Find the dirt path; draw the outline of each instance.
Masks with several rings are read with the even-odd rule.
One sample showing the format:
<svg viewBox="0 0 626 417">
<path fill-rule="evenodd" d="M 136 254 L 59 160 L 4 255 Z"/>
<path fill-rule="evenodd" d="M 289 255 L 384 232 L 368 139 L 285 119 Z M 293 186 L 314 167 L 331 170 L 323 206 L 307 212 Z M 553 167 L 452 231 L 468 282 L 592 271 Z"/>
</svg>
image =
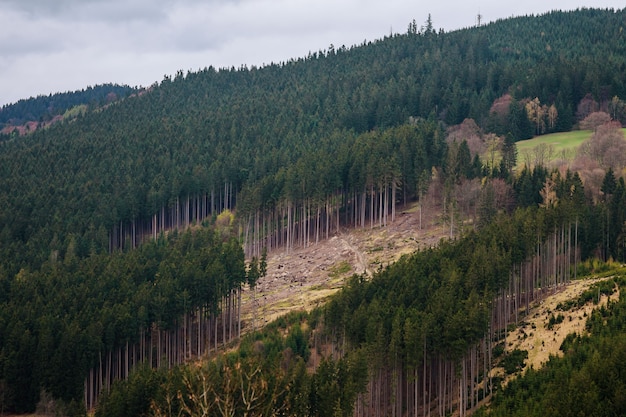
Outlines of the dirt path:
<svg viewBox="0 0 626 417">
<path fill-rule="evenodd" d="M 358 274 L 362 274 L 364 273 L 368 275 L 370 274 L 366 260 L 364 255 L 360 248 L 356 247 L 352 241 L 354 238 L 349 234 L 340 234 L 338 238 L 346 250 L 354 254 L 354 266 L 353 264 L 354 273 Z"/>
</svg>

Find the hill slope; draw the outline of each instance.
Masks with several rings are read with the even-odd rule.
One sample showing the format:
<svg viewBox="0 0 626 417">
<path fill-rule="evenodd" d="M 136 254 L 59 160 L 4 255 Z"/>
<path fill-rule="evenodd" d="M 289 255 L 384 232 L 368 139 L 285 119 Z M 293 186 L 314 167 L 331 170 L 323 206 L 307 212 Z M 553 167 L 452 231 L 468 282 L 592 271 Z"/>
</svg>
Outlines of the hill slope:
<svg viewBox="0 0 626 417">
<path fill-rule="evenodd" d="M 419 174 L 443 163 L 442 132 L 433 133 L 439 124 L 454 125 L 471 116 L 485 129 L 503 134 L 509 132 L 518 140 L 533 135 L 533 125 L 522 112 L 524 100 L 538 97 L 541 104 L 554 105 L 559 115 L 553 129 L 569 130 L 578 114 L 578 105 L 588 94 L 598 106 L 613 96 L 626 97 L 624 51 L 623 33 L 624 11 L 581 10 L 574 12 L 554 12 L 542 16 L 507 19 L 486 26 L 448 33 L 410 32 L 354 47 L 325 51 L 279 65 L 218 71 L 212 68 L 164 79 L 143 97 L 124 101 L 101 112 L 87 114 L 81 121 L 47 130 L 19 144 L 5 144 L 0 155 L 0 198 L 7 209 L 1 216 L 3 258 L 17 260 L 7 268 L 14 274 L 24 263 L 36 267 L 50 255 L 47 247 L 56 235 L 61 255 L 74 235 L 80 257 L 92 250 L 106 251 L 112 246 L 134 247 L 138 234 L 157 234 L 150 218 L 164 210 L 181 211 L 189 196 L 196 204 L 206 194 L 210 200 L 207 214 L 236 206 L 242 218 L 259 210 L 285 212 L 281 202 L 301 206 L 307 196 L 330 203 L 339 193 L 344 204 L 350 194 L 362 192 L 390 174 L 400 174 L 400 193 L 408 199 L 417 196 Z M 399 131 L 389 130 L 424 118 L 434 123 L 419 132 L 433 143 L 423 156 L 414 149 L 401 149 L 393 143 L 377 146 L 371 131 L 398 137 Z M 505 117 L 492 117 L 490 110 L 495 100 L 512 91 L 515 112 Z M 172 216 L 159 216 L 158 223 L 181 223 Z M 393 163 L 383 167 L 373 154 Z"/>
<path fill-rule="evenodd" d="M 623 221 L 624 183 L 614 184 L 615 204 L 596 207 L 586 203 L 579 176 L 551 176 L 559 204 L 541 212 L 519 211 L 517 221 L 491 226 L 489 221 L 519 205 L 536 206 L 549 173 L 538 169 L 510 187 L 507 168 L 485 172 L 478 158 L 472 163 L 468 143 L 446 142 L 446 128 L 472 116 L 483 130 L 520 139 L 542 130 L 567 130 L 586 109 L 607 105 L 610 96 L 625 97 L 626 45 L 622 28 L 626 11 L 587 10 L 511 19 L 452 33 L 417 30 L 354 47 L 331 50 L 271 67 L 202 71 L 168 77 L 144 95 L 125 99 L 105 108 L 0 145 L 0 339 L 11 341 L 0 347 L 0 380 L 6 381 L 9 409 L 33 410 L 42 388 L 72 404 L 92 404 L 101 390 L 130 371 L 130 352 L 153 363 L 174 363 L 229 342 L 238 334 L 239 293 L 244 283 L 254 283 L 260 272 L 244 262 L 242 242 L 248 255 L 259 255 L 263 246 L 290 256 L 273 262 L 277 271 L 293 258 L 296 249 L 324 239 L 357 262 L 355 270 L 372 269 L 394 259 L 403 245 L 410 251 L 419 235 L 399 234 L 402 245 L 366 236 L 368 227 L 392 236 L 404 204 L 420 201 L 431 187 L 442 205 L 442 220 L 452 232 L 479 224 L 489 235 L 476 234 L 409 257 L 379 272 L 373 285 L 352 278 L 343 298 L 335 298 L 326 322 L 360 352 L 368 348 L 381 379 L 369 382 L 390 396 L 392 371 L 379 362 L 390 352 L 386 343 L 392 339 L 402 376 L 412 379 L 412 408 L 423 407 L 437 387 L 442 399 L 467 382 L 478 396 L 471 372 L 457 385 L 453 368 L 486 333 L 488 307 L 499 290 L 511 293 L 499 299 L 499 328 L 506 325 L 513 298 L 512 268 L 538 251 L 554 257 L 555 271 L 542 271 L 540 284 L 527 283 L 526 300 L 536 296 L 536 290 L 566 281 L 573 253 L 624 256 L 619 240 Z M 560 117 L 545 126 L 525 110 L 528 102 L 556 109 Z M 323 267 L 338 278 L 350 269 L 341 259 L 330 262 L 322 252 Z M 356 241 L 341 236 L 348 226 L 363 229 L 364 254 Z M 418 390 L 415 374 L 433 381 L 428 390 Z M 436 367 L 447 369 L 448 377 L 435 382 Z M 508 103 L 507 112 L 491 111 L 496 103 Z M 376 404 L 384 415 L 391 406 L 383 401 Z M 259 282 L 266 295 L 275 283 Z M 216 224 L 219 231 L 190 226 Z M 440 412 L 454 406 L 440 401 Z"/>
<path fill-rule="evenodd" d="M 0 108 L 0 134 L 9 134 L 16 130 L 21 134 L 34 132 L 37 128 L 47 126 L 69 117 L 77 116 L 71 113 L 71 109 L 90 106 L 92 110 L 137 92 L 135 88 L 111 84 L 106 84 L 87 88 L 81 91 L 51 94 L 47 96 L 32 97 L 28 99 L 22 99 L 15 103 L 5 105 Z"/>
</svg>

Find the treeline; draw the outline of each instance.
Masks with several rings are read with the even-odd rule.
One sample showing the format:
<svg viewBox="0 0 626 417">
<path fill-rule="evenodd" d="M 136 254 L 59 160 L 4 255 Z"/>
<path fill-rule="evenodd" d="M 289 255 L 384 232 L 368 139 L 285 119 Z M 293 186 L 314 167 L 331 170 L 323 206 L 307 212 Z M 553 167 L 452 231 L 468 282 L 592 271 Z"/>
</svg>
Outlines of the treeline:
<svg viewBox="0 0 626 417">
<path fill-rule="evenodd" d="M 149 224 L 154 216 L 189 198 L 222 200 L 221 207 L 238 208 L 240 200 L 249 202 L 243 222 L 252 225 L 259 216 L 259 230 L 249 232 L 250 237 L 269 236 L 268 224 L 281 223 L 288 215 L 302 217 L 300 237 L 291 232 L 288 241 L 305 240 L 306 223 L 336 216 L 338 210 L 366 220 L 392 209 L 394 188 L 401 198 L 415 198 L 414 177 L 399 159 L 400 175 L 387 178 L 392 169 L 374 172 L 366 198 L 362 198 L 367 179 L 350 177 L 345 160 L 354 153 L 354 137 L 391 133 L 416 119 L 451 127 L 470 117 L 486 132 L 493 132 L 519 140 L 544 131 L 567 130 L 594 109 L 608 108 L 613 98 L 626 97 L 623 72 L 623 11 L 582 9 L 575 12 L 557 12 L 535 17 L 522 17 L 449 33 L 437 32 L 431 27 L 419 32 L 413 25 L 407 32 L 349 48 L 335 47 L 302 58 L 258 68 L 207 69 L 185 75 L 181 72 L 154 85 L 143 96 L 125 100 L 101 111 L 87 113 L 74 123 L 58 125 L 19 141 L 4 143 L 0 155 L 0 200 L 4 209 L 0 215 L 1 256 L 10 275 L 17 273 L 22 266 L 38 267 L 48 258 L 53 241 L 61 254 L 75 238 L 78 256 L 108 251 L 112 242 L 130 240 L 134 224 Z M 299 175 L 316 171 L 316 179 L 303 185 L 299 176 L 281 186 L 283 177 Z M 613 114 L 620 121 L 625 108 L 616 104 Z M 297 198 L 315 186 L 316 197 Z M 393 154 L 381 154 L 381 161 L 393 161 Z M 389 203 L 381 209 L 380 196 Z M 326 158 L 322 161 L 314 157 L 318 152 Z"/>
<path fill-rule="evenodd" d="M 624 297 L 620 295 L 618 302 L 612 302 L 594 311 L 587 319 L 585 328 L 590 334 L 585 336 L 570 334 L 560 347 L 564 357 L 552 357 L 540 370 L 530 369 L 522 376 L 508 383 L 505 389 L 494 396 L 488 410 L 483 409 L 475 415 L 504 416 L 563 416 L 584 415 L 609 416 L 621 414 L 626 406 L 626 396 L 624 376 L 626 360 L 625 356 L 626 342 L 623 330 L 626 307 Z M 597 297 L 601 294 L 611 295 L 616 290 L 622 291 L 625 283 L 621 270 L 617 277 L 590 291 L 590 298 L 597 302 Z M 563 314 L 572 315 L 565 310 Z"/>
<path fill-rule="evenodd" d="M 67 253 L 63 260 L 49 260 L 38 270 L 22 269 L 15 278 L 0 273 L 0 403 L 3 411 L 32 412 L 43 393 L 73 409 L 92 408 L 100 392 L 108 389 L 115 380 L 124 379 L 132 368 L 141 364 L 148 367 L 170 367 L 218 348 L 240 334 L 241 287 L 247 282 L 249 276 L 240 243 L 207 227 L 198 227 L 183 233 L 172 232 L 127 253 L 94 254 L 80 260 L 74 253 Z M 252 280 L 258 279 L 259 272 L 257 263 Z"/>
</svg>

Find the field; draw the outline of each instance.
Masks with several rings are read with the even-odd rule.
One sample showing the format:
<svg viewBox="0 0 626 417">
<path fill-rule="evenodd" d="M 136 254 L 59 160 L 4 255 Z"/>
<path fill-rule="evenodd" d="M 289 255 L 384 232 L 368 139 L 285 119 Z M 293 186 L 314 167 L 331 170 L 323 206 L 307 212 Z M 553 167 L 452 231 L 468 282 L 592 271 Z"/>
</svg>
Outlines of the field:
<svg viewBox="0 0 626 417">
<path fill-rule="evenodd" d="M 530 151 L 537 146 L 541 144 L 551 145 L 556 153 L 575 151 L 582 142 L 591 137 L 592 133 L 591 131 L 580 131 L 563 132 L 538 136 L 531 139 L 517 142 L 518 154 L 521 155 L 525 152 Z"/>
<path fill-rule="evenodd" d="M 591 137 L 593 132 L 588 130 L 576 130 L 576 131 L 556 133 L 539 136 L 528 140 L 516 142 L 518 153 L 518 166 L 522 167 L 525 163 L 532 166 L 537 156 L 537 149 L 543 148 L 545 156 L 545 164 L 558 159 L 570 162 L 575 158 L 578 147 L 586 140 Z M 621 130 L 626 136 L 626 128 Z"/>
</svg>

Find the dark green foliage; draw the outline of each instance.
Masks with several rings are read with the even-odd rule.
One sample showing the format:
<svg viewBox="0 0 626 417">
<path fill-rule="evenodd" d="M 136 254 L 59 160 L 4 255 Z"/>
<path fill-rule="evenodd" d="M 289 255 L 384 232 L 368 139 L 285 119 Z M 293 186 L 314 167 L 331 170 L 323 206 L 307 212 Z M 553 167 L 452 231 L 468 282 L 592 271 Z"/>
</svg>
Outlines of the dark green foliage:
<svg viewBox="0 0 626 417">
<path fill-rule="evenodd" d="M 366 356 L 357 350 L 349 358 L 337 362 L 325 359 L 319 366 L 311 381 L 310 408 L 308 416 L 337 416 L 348 417 L 353 414 L 353 409 L 357 394 L 364 391 L 367 379 L 367 369 Z"/>
<path fill-rule="evenodd" d="M 306 338 L 299 325 L 294 325 L 290 330 L 286 340 L 285 345 L 292 350 L 293 353 L 301 357 L 306 361 L 309 359 L 310 353 L 308 343 L 308 338 Z"/>
<path fill-rule="evenodd" d="M 507 353 L 500 362 L 500 366 L 504 368 L 506 375 L 512 374 L 521 370 L 524 366 L 525 361 L 528 357 L 528 352 L 524 350 L 516 349 L 512 351 Z"/>
<path fill-rule="evenodd" d="M 512 94 L 509 112 L 496 128 L 511 141 L 532 136 L 533 128 L 524 112 L 524 101 L 537 97 L 541 103 L 555 103 L 559 112 L 558 130 L 571 128 L 579 101 L 588 95 L 599 102 L 612 96 L 626 97 L 626 44 L 622 28 L 625 11 L 583 9 L 507 20 L 451 33 L 435 32 L 430 21 L 425 32 L 412 31 L 348 49 L 344 47 L 261 68 L 213 69 L 167 77 L 144 94 L 86 114 L 71 123 L 61 123 L 18 140 L 2 140 L 0 158 L 0 381 L 8 410 L 32 411 L 41 388 L 68 402 L 81 399 L 83 378 L 99 353 L 136 340 L 138 329 L 155 323 L 164 328 L 172 328 L 182 313 L 200 305 L 215 310 L 219 299 L 246 281 L 253 285 L 265 269 L 263 257 L 246 272 L 239 241 L 222 242 L 213 232 L 175 233 L 127 252 L 122 230 L 146 229 L 153 216 L 195 196 L 211 202 L 211 215 L 234 207 L 240 219 L 290 203 L 323 202 L 331 195 L 342 218 L 350 218 L 350 197 L 393 184 L 404 202 L 420 197 L 427 188 L 433 167 L 445 168 L 451 182 L 478 175 L 480 160 L 469 163 L 467 148 L 460 142 L 454 159 L 443 138 L 444 128 L 470 117 L 485 128 L 494 99 Z M 552 212 L 520 211 L 516 221 L 501 221 L 493 228 L 481 222 L 481 232 L 404 259 L 377 274 L 369 284 L 357 276 L 328 308 L 326 319 L 333 328 L 344 330 L 349 343 L 375 364 L 400 358 L 416 367 L 425 349 L 456 359 L 484 333 L 493 295 L 502 285 L 513 264 L 523 261 L 546 232 L 564 221 L 578 224 L 582 258 L 600 251 L 608 258 L 626 260 L 626 193 L 623 181 L 618 181 L 611 199 L 598 207 L 579 207 L 584 199 L 579 178 L 558 178 L 560 204 Z M 512 183 L 519 207 L 537 207 L 548 173 L 544 168 L 525 169 Z M 267 341 L 262 345 L 272 359 L 281 357 L 280 343 Z M 346 414 L 348 397 L 334 401 L 331 411 Z M 296 332 L 290 342 L 302 356 L 307 351 Z M 513 154 L 496 174 L 504 178 Z M 496 214 L 487 207 L 482 207 L 490 220 Z"/>
<path fill-rule="evenodd" d="M 98 355 L 139 340 L 139 329 L 149 329 L 152 322 L 167 330 L 184 314 L 200 307 L 216 308 L 221 297 L 244 283 L 245 275 L 242 249 L 236 240 L 223 241 L 212 229 L 197 229 L 145 244 L 135 251 L 110 255 L 94 255 L 70 264 L 48 263 L 38 271 L 22 270 L 10 285 L 10 300 L 0 305 L 0 335 L 6 335 L 0 348 L 0 379 L 6 382 L 8 389 L 4 405 L 8 409 L 19 411 L 33 411 L 42 387 L 54 397 L 67 402 L 82 400 L 85 375 L 97 362 Z"/>
<path fill-rule="evenodd" d="M 73 240 L 74 253 L 79 257 L 108 250 L 110 230 L 115 226 L 145 222 L 162 207 L 185 198 L 206 193 L 221 201 L 225 184 L 233 188 L 227 206 L 236 205 L 243 214 L 273 207 L 280 201 L 325 196 L 335 192 L 362 192 L 367 181 L 377 182 L 386 175 L 395 174 L 405 201 L 418 195 L 416 180 L 422 171 L 443 163 L 445 152 L 436 133 L 437 123 L 456 124 L 470 116 L 485 129 L 492 101 L 508 93 L 514 95 L 508 117 L 499 131 L 517 141 L 529 136 L 523 101 L 537 97 L 543 104 L 557 103 L 560 121 L 574 118 L 572 113 L 587 92 L 597 100 L 626 96 L 624 70 L 623 11 L 582 9 L 575 12 L 555 12 L 535 17 L 522 17 L 450 33 L 426 32 L 397 35 L 351 48 L 343 47 L 260 68 L 207 69 L 164 79 L 144 95 L 125 99 L 98 112 L 88 112 L 77 122 L 58 125 L 20 141 L 7 141 L 0 155 L 0 235 L 0 257 L 11 276 L 25 266 L 37 269 L 53 252 L 62 258 Z M 418 144 L 403 130 L 410 120 L 429 120 L 434 126 L 421 125 L 417 136 L 426 143 Z M 380 146 L 363 143 L 385 137 Z"/>
<path fill-rule="evenodd" d="M 553 313 L 551 316 L 546 327 L 549 331 L 553 329 L 555 325 L 560 324 L 563 322 L 564 318 L 563 314 L 559 313 L 556 317 Z"/>
<path fill-rule="evenodd" d="M 606 173 L 601 186 L 601 190 L 607 200 L 611 196 L 616 192 L 617 186 L 617 182 L 612 168 L 610 166 Z"/>
<path fill-rule="evenodd" d="M 135 416 L 140 417 L 149 415 L 152 401 L 165 402 L 168 390 L 175 392 L 183 389 L 181 376 L 178 370 L 169 372 L 164 369 L 154 370 L 144 365 L 134 370 L 127 380 L 115 383 L 111 390 L 103 395 L 99 402 L 95 412 L 95 417 L 122 417 Z"/>
<path fill-rule="evenodd" d="M 479 233 L 472 233 L 456 242 L 441 242 L 438 250 L 428 250 L 401 258 L 398 262 L 375 274 L 371 281 L 365 281 L 359 277 L 354 276 L 327 306 L 326 324 L 345 334 L 351 347 L 371 349 L 378 361 L 385 361 L 388 352 L 420 352 L 425 342 L 429 352 L 438 352 L 448 359 L 458 359 L 464 354 L 469 346 L 484 336 L 487 327 L 490 304 L 494 294 L 504 283 L 513 262 L 519 262 L 526 257 L 533 248 L 534 236 L 528 227 L 537 220 L 537 211 L 519 212 L 514 219 L 504 218 L 485 228 Z M 414 347 L 405 350 L 400 346 L 390 346 L 394 326 L 414 335 L 419 339 L 398 340 L 402 343 L 414 343 Z M 526 234 L 514 231 L 517 227 L 527 227 Z M 416 361 L 414 357 L 406 360 Z"/>
<path fill-rule="evenodd" d="M 24 99 L 20 100 L 16 103 L 3 105 L 0 111 L 0 130 L 6 124 L 19 125 L 29 121 L 48 121 L 56 115 L 61 115 L 67 110 L 75 106 L 86 104 L 95 107 L 100 106 L 125 97 L 137 91 L 129 86 L 124 86 L 109 84 L 104 84 L 86 88 L 80 91 L 51 94 L 47 96 L 39 96 L 35 98 Z"/>
<path fill-rule="evenodd" d="M 543 187 L 549 171 L 543 166 L 537 166 L 532 169 L 524 165 L 524 168 L 516 179 L 513 185 L 517 199 L 517 205 L 520 207 L 535 207 L 543 202 L 540 192 Z"/>
<path fill-rule="evenodd" d="M 505 135 L 501 153 L 502 153 L 502 162 L 503 166 L 507 173 L 516 166 L 517 162 L 517 148 L 515 144 L 515 139 L 511 133 Z"/>
</svg>

